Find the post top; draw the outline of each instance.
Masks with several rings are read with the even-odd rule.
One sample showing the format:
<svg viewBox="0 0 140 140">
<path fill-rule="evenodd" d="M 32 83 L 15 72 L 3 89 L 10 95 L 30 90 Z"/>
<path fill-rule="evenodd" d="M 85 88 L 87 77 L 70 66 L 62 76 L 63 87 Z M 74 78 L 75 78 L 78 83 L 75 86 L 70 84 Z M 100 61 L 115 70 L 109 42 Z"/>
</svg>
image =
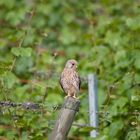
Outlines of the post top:
<svg viewBox="0 0 140 140">
<path fill-rule="evenodd" d="M 78 110 L 79 110 L 80 102 L 80 100 L 78 99 L 76 99 L 72 97 L 67 97 L 65 100 L 63 107 L 64 108 L 66 108 L 77 111 Z M 77 108 L 78 106 L 78 109 Z"/>
</svg>

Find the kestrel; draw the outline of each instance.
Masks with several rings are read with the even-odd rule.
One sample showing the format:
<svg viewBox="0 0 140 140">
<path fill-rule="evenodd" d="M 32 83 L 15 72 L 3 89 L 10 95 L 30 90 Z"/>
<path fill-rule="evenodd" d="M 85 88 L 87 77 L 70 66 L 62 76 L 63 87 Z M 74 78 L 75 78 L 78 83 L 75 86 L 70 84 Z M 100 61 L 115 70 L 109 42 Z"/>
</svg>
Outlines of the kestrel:
<svg viewBox="0 0 140 140">
<path fill-rule="evenodd" d="M 60 84 L 62 88 L 67 95 L 68 96 L 70 96 L 74 98 L 77 98 L 77 95 L 80 89 L 80 87 L 81 81 L 78 73 L 77 72 L 77 61 L 73 59 L 69 60 L 68 60 L 65 65 L 64 70 L 62 72 L 60 79 Z"/>
</svg>

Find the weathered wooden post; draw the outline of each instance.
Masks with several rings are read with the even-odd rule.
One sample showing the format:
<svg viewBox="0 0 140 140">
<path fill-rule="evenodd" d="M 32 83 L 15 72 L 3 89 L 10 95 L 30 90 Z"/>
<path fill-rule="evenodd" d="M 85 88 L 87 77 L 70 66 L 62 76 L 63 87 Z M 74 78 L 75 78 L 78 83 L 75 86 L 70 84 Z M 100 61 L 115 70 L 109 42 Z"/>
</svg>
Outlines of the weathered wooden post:
<svg viewBox="0 0 140 140">
<path fill-rule="evenodd" d="M 67 97 L 65 100 L 64 104 L 60 112 L 60 114 L 58 120 L 57 120 L 54 128 L 52 132 L 49 140 L 67 140 L 67 136 L 70 129 L 74 120 L 75 115 L 76 113 L 79 109 L 80 104 L 80 100 L 75 99 L 71 97 Z"/>
<path fill-rule="evenodd" d="M 98 134 L 97 127 L 98 129 L 98 102 L 97 87 L 97 79 L 96 75 L 92 74 L 89 74 L 88 77 L 88 82 L 89 98 L 89 105 L 90 121 L 90 125 L 95 128 L 95 129 L 91 131 L 90 136 L 92 137 L 96 137 Z"/>
</svg>

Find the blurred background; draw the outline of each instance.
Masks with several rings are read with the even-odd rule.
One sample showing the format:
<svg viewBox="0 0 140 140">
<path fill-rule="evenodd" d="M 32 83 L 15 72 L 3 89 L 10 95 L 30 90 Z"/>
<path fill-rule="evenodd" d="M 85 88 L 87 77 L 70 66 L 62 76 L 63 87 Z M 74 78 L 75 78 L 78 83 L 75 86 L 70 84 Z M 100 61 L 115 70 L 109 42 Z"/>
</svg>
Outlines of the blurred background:
<svg viewBox="0 0 140 140">
<path fill-rule="evenodd" d="M 138 0 L 76 0 L 4 0 L 0 0 L 0 101 L 8 101 L 16 103 L 33 102 L 41 105 L 41 109 L 37 110 L 31 109 L 26 109 L 19 107 L 10 107 L 0 106 L 0 140 L 46 140 L 52 129 L 59 112 L 59 107 L 63 103 L 65 95 L 59 85 L 59 77 L 64 65 L 67 60 L 73 58 L 79 62 L 78 69 L 82 79 L 82 84 L 80 93 L 81 107 L 75 119 L 75 123 L 84 124 L 89 124 L 88 99 L 87 74 L 91 73 L 95 73 L 98 77 L 99 119 L 99 133 L 98 137 L 93 139 L 104 140 L 140 140 L 140 38 L 140 1 Z M 72 126 L 69 135 L 69 140 L 91 140 L 90 135 L 91 127 Z"/>
</svg>

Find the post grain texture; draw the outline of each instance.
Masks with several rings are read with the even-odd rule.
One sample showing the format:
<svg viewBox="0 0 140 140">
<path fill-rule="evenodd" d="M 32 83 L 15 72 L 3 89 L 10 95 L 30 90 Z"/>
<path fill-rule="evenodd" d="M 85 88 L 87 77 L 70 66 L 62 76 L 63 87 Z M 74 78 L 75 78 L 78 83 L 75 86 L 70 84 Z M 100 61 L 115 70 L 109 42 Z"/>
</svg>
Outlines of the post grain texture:
<svg viewBox="0 0 140 140">
<path fill-rule="evenodd" d="M 67 136 L 70 129 L 74 120 L 74 118 L 76 114 L 77 111 L 79 110 L 80 102 L 78 99 L 75 99 L 71 97 L 67 97 L 65 100 L 63 107 L 61 108 L 58 120 L 57 120 L 53 130 L 50 137 L 50 140 L 67 140 Z"/>
<path fill-rule="evenodd" d="M 95 129 L 91 131 L 90 136 L 92 137 L 96 137 L 98 134 L 98 129 L 97 131 L 98 125 L 98 102 L 97 87 L 97 79 L 96 75 L 92 74 L 89 74 L 88 77 L 88 82 L 89 98 L 89 107 L 90 117 L 89 115 L 90 119 L 90 125 L 95 128 Z"/>
</svg>

